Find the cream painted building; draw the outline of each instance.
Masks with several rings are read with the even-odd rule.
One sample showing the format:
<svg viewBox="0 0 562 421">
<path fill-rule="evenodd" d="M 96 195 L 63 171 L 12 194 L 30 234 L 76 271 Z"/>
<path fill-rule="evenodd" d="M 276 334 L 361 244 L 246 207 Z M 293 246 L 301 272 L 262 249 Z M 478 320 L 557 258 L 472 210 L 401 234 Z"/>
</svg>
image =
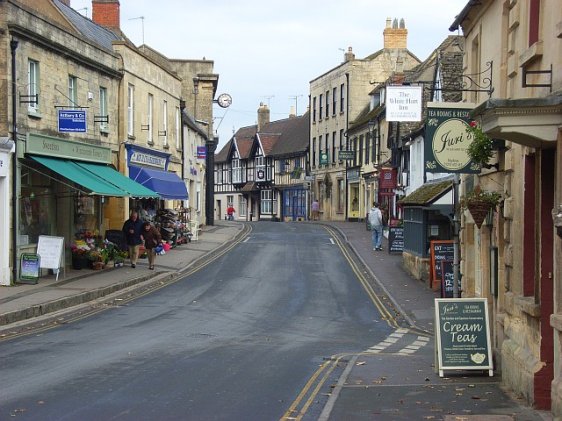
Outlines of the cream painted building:
<svg viewBox="0 0 562 421">
<path fill-rule="evenodd" d="M 421 61 L 407 49 L 407 37 L 408 33 L 403 20 L 393 22 L 388 18 L 383 34 L 384 44 L 382 49 L 362 59 L 356 59 L 351 47 L 345 54 L 343 63 L 310 81 L 310 149 L 309 153 L 310 171 L 314 178 L 311 188 L 311 199 L 318 199 L 320 204 L 320 218 L 324 220 L 341 220 L 363 218 L 367 210 L 359 208 L 365 200 L 360 201 L 359 189 L 356 196 L 350 197 L 354 192 L 353 185 L 348 193 L 348 161 L 339 158 L 339 151 L 351 151 L 351 147 L 347 134 L 350 125 L 359 115 L 369 103 L 369 94 L 375 85 L 385 81 L 394 72 L 411 69 Z M 360 174 L 358 170 L 350 174 L 352 184 L 357 184 Z"/>
<path fill-rule="evenodd" d="M 472 75 L 489 92 L 465 92 L 465 101 L 479 104 L 472 113 L 488 137 L 505 140 L 505 147 L 496 151 L 489 167 L 476 176 L 463 177 L 461 195 L 467 194 L 476 184 L 486 190 L 499 192 L 503 197 L 500 205 L 479 230 L 469 213 L 464 213 L 461 240 L 461 269 L 463 276 L 463 296 L 487 297 L 491 309 L 493 342 L 496 364 L 505 385 L 536 408 L 552 410 L 555 420 L 562 420 L 562 180 L 562 9 L 559 2 L 546 0 L 514 1 L 487 0 L 479 2 L 468 2 L 450 29 L 462 28 L 466 41 L 464 73 Z M 486 86 L 486 78 L 491 78 L 491 86 Z"/>
</svg>

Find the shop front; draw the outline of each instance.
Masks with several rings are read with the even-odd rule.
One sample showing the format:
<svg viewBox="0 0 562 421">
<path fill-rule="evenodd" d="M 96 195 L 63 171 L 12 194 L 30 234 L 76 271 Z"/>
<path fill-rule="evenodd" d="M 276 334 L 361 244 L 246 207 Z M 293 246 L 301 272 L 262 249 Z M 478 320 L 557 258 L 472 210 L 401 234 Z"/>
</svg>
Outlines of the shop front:
<svg viewBox="0 0 562 421">
<path fill-rule="evenodd" d="M 24 151 L 19 160 L 20 166 L 18 205 L 18 224 L 19 228 L 18 253 L 35 253 L 39 236 L 43 235 L 64 237 L 66 254 L 64 262 L 71 262 L 70 249 L 76 241 L 91 238 L 103 239 L 109 224 L 105 216 L 108 212 L 109 198 L 146 198 L 157 197 L 156 193 L 129 179 L 110 166 L 112 159 L 111 149 L 107 147 L 38 134 L 29 133 L 24 144 L 18 149 Z"/>
<path fill-rule="evenodd" d="M 358 167 L 347 169 L 348 195 L 348 221 L 358 221 L 365 216 L 361 216 L 361 211 L 360 209 L 362 204 L 360 190 L 360 168 Z"/>
</svg>

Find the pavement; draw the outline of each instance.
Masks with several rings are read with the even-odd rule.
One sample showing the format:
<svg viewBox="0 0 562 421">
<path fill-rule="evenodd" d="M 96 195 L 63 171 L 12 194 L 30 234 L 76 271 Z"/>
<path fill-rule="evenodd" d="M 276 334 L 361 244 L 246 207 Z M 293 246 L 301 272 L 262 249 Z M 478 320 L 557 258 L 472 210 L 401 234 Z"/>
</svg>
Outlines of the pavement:
<svg viewBox="0 0 562 421">
<path fill-rule="evenodd" d="M 405 325 L 380 344 L 350 359 L 338 381 L 331 389 L 327 403 L 319 415 L 319 420 L 424 420 L 467 421 L 552 420 L 550 412 L 536 411 L 528 407 L 502 389 L 500 373 L 490 377 L 481 373 L 448 373 L 447 377 L 441 378 L 434 371 L 434 299 L 439 296 L 424 283 L 413 278 L 403 269 L 401 255 L 372 250 L 371 233 L 365 229 L 365 223 L 349 222 L 314 222 L 336 228 L 369 273 L 374 289 L 390 301 L 389 305 L 402 316 Z M 58 279 L 53 275 L 42 276 L 37 284 L 19 284 L 8 287 L 0 287 L 0 338 L 6 338 L 41 324 L 49 326 L 63 321 L 81 308 L 90 309 L 97 303 L 126 297 L 139 289 L 149 290 L 161 287 L 227 251 L 236 239 L 245 236 L 247 224 L 220 220 L 213 226 L 204 226 L 196 241 L 179 246 L 162 256 L 157 256 L 155 271 L 148 270 L 147 260 L 140 260 L 136 268 L 125 267 L 98 271 L 67 269 Z"/>
</svg>

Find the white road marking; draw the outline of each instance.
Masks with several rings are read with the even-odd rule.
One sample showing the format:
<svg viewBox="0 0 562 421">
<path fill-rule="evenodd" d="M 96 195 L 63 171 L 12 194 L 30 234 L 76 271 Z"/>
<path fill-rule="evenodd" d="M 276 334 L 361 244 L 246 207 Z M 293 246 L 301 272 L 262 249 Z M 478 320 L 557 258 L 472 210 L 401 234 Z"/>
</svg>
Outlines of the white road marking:
<svg viewBox="0 0 562 421">
<path fill-rule="evenodd" d="M 243 242 L 244 243 L 248 242 L 249 241 L 251 237 L 247 237 Z"/>
<path fill-rule="evenodd" d="M 335 245 L 335 243 L 333 239 L 334 238 L 329 238 L 330 241 L 332 245 Z"/>
<path fill-rule="evenodd" d="M 401 328 L 390 334 L 384 340 L 373 346 L 368 349 L 365 353 L 368 354 L 375 354 L 380 353 L 384 351 L 391 346 L 397 343 L 401 339 L 403 338 L 406 333 L 409 333 L 409 329 Z M 396 354 L 401 355 L 410 355 L 416 352 L 421 348 L 425 346 L 429 343 L 430 339 L 429 337 L 421 336 L 417 336 L 416 340 L 415 340 L 410 344 L 403 347 L 403 348 L 396 352 Z"/>
</svg>

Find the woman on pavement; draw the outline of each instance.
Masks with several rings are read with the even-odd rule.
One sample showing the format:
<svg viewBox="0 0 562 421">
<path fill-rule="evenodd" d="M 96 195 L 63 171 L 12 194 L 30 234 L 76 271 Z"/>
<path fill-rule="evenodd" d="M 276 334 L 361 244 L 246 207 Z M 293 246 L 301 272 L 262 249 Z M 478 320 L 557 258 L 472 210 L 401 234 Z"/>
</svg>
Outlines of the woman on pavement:
<svg viewBox="0 0 562 421">
<path fill-rule="evenodd" d="M 155 259 L 156 253 L 155 249 L 157 246 L 162 244 L 162 238 L 160 232 L 148 222 L 145 222 L 143 225 L 142 235 L 141 236 L 143 240 L 144 246 L 147 252 L 149 265 L 149 270 L 154 270 Z"/>
</svg>

